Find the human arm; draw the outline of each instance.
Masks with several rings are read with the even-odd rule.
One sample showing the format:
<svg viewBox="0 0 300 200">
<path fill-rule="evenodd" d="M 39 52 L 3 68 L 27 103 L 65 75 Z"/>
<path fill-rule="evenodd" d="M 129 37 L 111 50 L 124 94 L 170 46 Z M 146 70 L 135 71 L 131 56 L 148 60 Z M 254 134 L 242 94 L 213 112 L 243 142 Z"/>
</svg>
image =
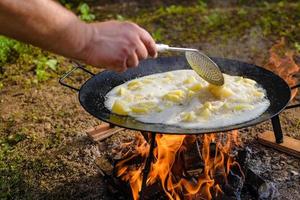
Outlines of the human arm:
<svg viewBox="0 0 300 200">
<path fill-rule="evenodd" d="M 61 55 L 83 61 L 94 66 L 99 66 L 118 71 L 124 71 L 129 67 L 133 67 L 137 65 L 139 60 L 147 57 L 156 55 L 155 43 L 149 33 L 135 24 L 126 22 L 109 21 L 105 22 L 87 24 L 81 21 L 71 12 L 52 0 L 0 0 L 0 34 L 8 36 L 24 42 L 33 44 L 34 45 Z"/>
</svg>

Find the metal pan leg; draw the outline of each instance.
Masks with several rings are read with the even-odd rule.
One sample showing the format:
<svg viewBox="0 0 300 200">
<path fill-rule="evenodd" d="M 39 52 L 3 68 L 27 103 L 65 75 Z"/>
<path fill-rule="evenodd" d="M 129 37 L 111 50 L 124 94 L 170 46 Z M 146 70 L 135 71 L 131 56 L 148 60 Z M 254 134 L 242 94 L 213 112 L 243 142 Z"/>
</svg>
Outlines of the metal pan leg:
<svg viewBox="0 0 300 200">
<path fill-rule="evenodd" d="M 139 194 L 141 200 L 145 199 L 144 198 L 144 194 L 146 186 L 146 184 L 150 170 L 151 166 L 151 163 L 153 159 L 153 154 L 155 143 L 155 141 L 156 133 L 151 133 L 151 138 L 149 138 L 151 143 L 150 145 L 149 154 L 146 160 L 145 166 L 143 171 L 143 175 L 142 184 L 141 190 Z"/>
<path fill-rule="evenodd" d="M 276 143 L 281 144 L 279 143 L 283 143 L 283 135 L 280 122 L 279 115 L 277 115 L 271 119 L 274 133 L 275 134 L 276 142 Z M 290 109 L 298 107 L 300 107 L 300 104 L 295 104 L 293 105 L 288 106 L 284 109 Z M 295 89 L 300 87 L 300 84 L 298 84 L 292 87 L 291 86 L 291 90 Z"/>
<path fill-rule="evenodd" d="M 281 144 L 279 143 L 283 143 L 283 136 L 281 127 L 280 120 L 278 115 L 277 115 L 275 116 L 271 119 L 271 120 L 273 128 L 274 134 L 275 134 L 276 142 L 276 143 Z"/>
</svg>

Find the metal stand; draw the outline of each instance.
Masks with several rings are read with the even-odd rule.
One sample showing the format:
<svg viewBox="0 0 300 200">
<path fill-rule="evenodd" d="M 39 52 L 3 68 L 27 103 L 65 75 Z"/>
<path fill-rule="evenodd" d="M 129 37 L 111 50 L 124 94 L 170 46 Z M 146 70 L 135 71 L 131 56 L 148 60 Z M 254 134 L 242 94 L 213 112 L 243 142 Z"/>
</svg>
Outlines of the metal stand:
<svg viewBox="0 0 300 200">
<path fill-rule="evenodd" d="M 300 158 L 300 140 L 298 140 L 288 136 L 283 136 L 283 135 L 280 123 L 279 115 L 278 115 L 276 116 L 275 116 L 271 119 L 273 128 L 273 132 L 271 131 L 266 131 L 258 136 L 258 142 L 262 144 L 278 150 L 294 156 L 298 158 Z M 300 107 L 300 103 L 292 105 L 286 107 L 285 109 L 290 109 L 298 107 Z M 290 88 L 292 89 L 299 88 L 300 84 L 299 84 L 292 87 Z M 274 141 L 275 139 L 276 143 Z"/>
<path fill-rule="evenodd" d="M 144 193 L 146 186 L 147 181 L 151 166 L 151 163 L 153 159 L 153 154 L 155 143 L 155 141 L 156 133 L 151 133 L 151 135 L 149 139 L 151 143 L 150 144 L 149 154 L 146 160 L 145 166 L 143 172 L 143 177 L 141 190 L 139 194 L 140 198 L 139 199 L 143 200 L 145 195 Z"/>
<path fill-rule="evenodd" d="M 283 135 L 280 122 L 279 115 L 277 115 L 271 119 L 273 129 L 277 145 L 278 144 L 283 143 Z"/>
<path fill-rule="evenodd" d="M 280 122 L 279 115 L 277 115 L 272 118 L 271 119 L 273 129 L 275 138 L 277 144 L 283 143 L 283 135 Z M 300 104 L 294 104 L 296 105 L 291 105 L 286 107 L 285 109 L 290 109 L 298 107 L 300 107 Z M 300 87 L 300 84 L 298 84 L 296 85 L 291 87 L 291 90 L 295 89 Z"/>
</svg>

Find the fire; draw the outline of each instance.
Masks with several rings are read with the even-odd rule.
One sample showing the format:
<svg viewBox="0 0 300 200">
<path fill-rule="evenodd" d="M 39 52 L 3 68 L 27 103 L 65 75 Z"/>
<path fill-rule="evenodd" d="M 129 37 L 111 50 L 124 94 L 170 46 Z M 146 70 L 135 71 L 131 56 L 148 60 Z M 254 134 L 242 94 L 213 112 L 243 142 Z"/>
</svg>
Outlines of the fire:
<svg viewBox="0 0 300 200">
<path fill-rule="evenodd" d="M 286 50 L 286 47 L 284 38 L 281 38 L 281 40 L 270 48 L 269 53 L 270 55 L 269 60 L 265 66 L 265 68 L 272 71 L 282 77 L 289 85 L 289 86 L 293 86 L 296 85 L 297 80 L 293 77 L 296 73 L 300 71 L 300 67 L 296 64 L 293 58 L 294 52 Z M 292 99 L 296 96 L 297 90 L 298 89 L 292 90 L 292 94 L 291 99 Z"/>
<path fill-rule="evenodd" d="M 159 182 L 165 194 L 171 200 L 190 199 L 209 199 L 223 195 L 222 185 L 227 184 L 227 178 L 232 167 L 236 166 L 240 171 L 239 164 L 234 160 L 233 147 L 242 145 L 239 140 L 237 130 L 230 133 L 225 134 L 208 134 L 201 136 L 173 135 L 156 135 L 156 142 L 157 145 L 154 150 L 154 156 L 147 182 L 147 186 Z M 139 142 L 135 149 L 135 153 L 117 164 L 117 175 L 123 180 L 129 182 L 132 190 L 133 197 L 135 200 L 139 199 L 139 191 L 141 191 L 143 164 L 136 165 L 134 161 L 141 157 L 144 162 L 149 152 L 149 145 L 141 137 Z M 184 155 L 197 141 L 201 141 L 201 145 L 197 145 L 197 149 L 199 153 L 196 158 L 203 163 L 203 167 L 195 170 L 196 176 L 192 176 L 185 163 Z"/>
<path fill-rule="evenodd" d="M 141 188 L 142 184 L 142 169 L 144 169 L 140 166 L 136 167 L 134 166 L 132 167 L 129 165 L 127 163 L 136 158 L 139 157 L 145 158 L 149 153 L 149 144 L 141 137 L 143 136 L 138 136 L 136 139 L 137 143 L 135 146 L 135 154 L 127 156 L 125 153 L 124 157 L 128 157 L 120 162 L 116 165 L 117 169 L 118 167 L 117 176 L 122 176 L 122 179 L 130 183 L 131 188 L 133 196 L 134 199 L 138 199 L 138 192 Z M 129 143 L 125 145 L 130 145 L 130 143 Z"/>
</svg>

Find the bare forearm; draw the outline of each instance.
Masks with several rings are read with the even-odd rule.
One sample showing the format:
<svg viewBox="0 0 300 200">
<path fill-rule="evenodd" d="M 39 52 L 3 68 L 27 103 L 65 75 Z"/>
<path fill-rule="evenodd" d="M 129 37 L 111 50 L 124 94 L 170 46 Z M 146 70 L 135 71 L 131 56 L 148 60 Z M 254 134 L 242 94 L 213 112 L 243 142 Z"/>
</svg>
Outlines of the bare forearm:
<svg viewBox="0 0 300 200">
<path fill-rule="evenodd" d="M 23 41 L 64 56 L 81 60 L 90 65 L 103 67 L 117 71 L 123 71 L 130 67 L 134 67 L 138 65 L 139 60 L 156 55 L 156 48 L 154 40 L 148 32 L 137 25 L 129 22 L 119 22 L 115 21 L 99 22 L 88 24 L 82 22 L 72 13 L 52 0 L 0 0 L 0 34 L 1 34 Z"/>
<path fill-rule="evenodd" d="M 81 38 L 88 38 L 86 37 L 80 37 L 81 34 L 87 34 L 88 29 L 85 28 L 86 24 L 82 22 L 72 13 L 55 2 L 51 0 L 0 0 L 0 34 L 8 36 L 24 42 L 27 42 L 50 51 L 70 57 L 78 58 L 81 51 L 86 41 L 81 41 Z"/>
</svg>

